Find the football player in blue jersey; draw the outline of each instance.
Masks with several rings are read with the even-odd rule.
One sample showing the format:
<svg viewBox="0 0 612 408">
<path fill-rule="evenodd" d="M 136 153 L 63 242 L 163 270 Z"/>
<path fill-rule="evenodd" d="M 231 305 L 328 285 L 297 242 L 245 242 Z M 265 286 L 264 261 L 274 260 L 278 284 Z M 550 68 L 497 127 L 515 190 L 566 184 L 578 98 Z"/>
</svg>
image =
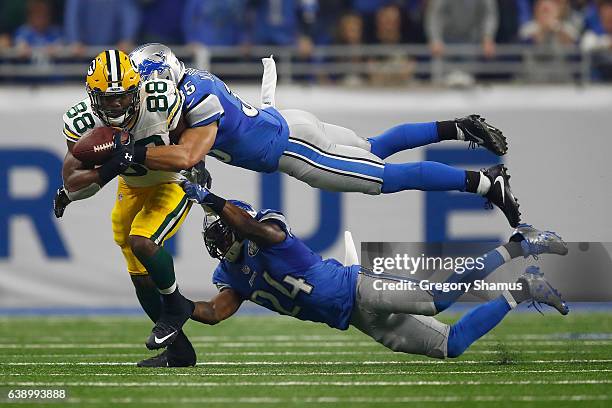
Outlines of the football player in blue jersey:
<svg viewBox="0 0 612 408">
<path fill-rule="evenodd" d="M 506 291 L 499 297 L 476 307 L 451 326 L 431 317 L 451 306 L 465 291 L 459 290 L 448 292 L 416 289 L 407 291 L 385 290 L 385 285 L 397 283 L 401 278 L 383 273 L 375 274 L 352 261 L 345 265 L 334 259 L 323 259 L 292 233 L 283 214 L 273 210 L 256 211 L 247 203 L 232 200 L 227 201 L 197 184 L 187 182 L 182 185 L 189 198 L 203 205 L 206 211 L 203 234 L 205 245 L 210 255 L 221 260 L 213 275 L 213 282 L 221 292 L 211 300 L 196 302 L 192 319 L 208 324 L 215 324 L 232 316 L 246 299 L 273 311 L 305 320 L 324 323 L 336 329 L 345 330 L 350 324 L 392 350 L 438 358 L 455 357 L 460 355 L 475 341 L 500 323 L 506 314 L 519 303 L 530 300 L 552 306 L 565 316 L 570 311 L 561 296 L 535 267 L 531 267 L 516 282 L 515 290 Z M 468 268 L 463 274 L 453 274 L 445 283 L 468 283 L 485 278 L 500 266 L 514 258 L 549 253 L 564 255 L 568 252 L 566 245 L 556 233 L 541 231 L 522 223 L 514 232 L 509 242 L 485 254 L 481 265 Z"/>
<path fill-rule="evenodd" d="M 276 110 L 274 106 L 274 93 L 276 85 L 276 73 L 273 58 L 265 58 L 261 110 L 243 100 L 221 80 L 210 72 L 185 67 L 167 47 L 161 44 L 146 44 L 133 51 L 130 56 L 144 78 L 155 76 L 173 80 L 184 94 L 183 114 L 190 137 L 198 138 L 210 155 L 228 164 L 259 172 L 271 172 L 280 171 L 307 183 L 313 187 L 334 191 L 385 194 L 408 190 L 441 191 L 457 190 L 481 195 L 502 210 L 513 228 L 520 223 L 519 205 L 511 190 L 507 170 L 502 164 L 483 171 L 462 170 L 437 162 L 424 162 L 395 164 L 384 161 L 390 156 L 401 151 L 447 140 L 463 140 L 474 146 L 481 146 L 500 156 L 507 152 L 507 142 L 502 132 L 477 115 L 449 121 L 401 124 L 375 137 L 363 138 L 350 129 L 320 121 L 313 114 L 300 110 Z M 146 161 L 147 166 L 160 170 L 176 169 L 176 162 L 182 160 L 185 168 L 193 166 L 198 159 L 187 148 L 180 146 L 139 147 L 138 157 Z"/>
</svg>

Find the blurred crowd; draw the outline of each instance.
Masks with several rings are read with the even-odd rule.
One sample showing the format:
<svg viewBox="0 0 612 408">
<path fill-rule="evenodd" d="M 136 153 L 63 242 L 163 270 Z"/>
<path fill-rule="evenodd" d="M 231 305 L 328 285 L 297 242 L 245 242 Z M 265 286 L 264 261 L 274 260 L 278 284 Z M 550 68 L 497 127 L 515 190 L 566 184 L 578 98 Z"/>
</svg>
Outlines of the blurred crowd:
<svg viewBox="0 0 612 408">
<path fill-rule="evenodd" d="M 254 45 L 293 46 L 303 59 L 310 58 L 316 46 L 337 44 L 356 46 L 364 44 L 428 44 L 432 57 L 443 57 L 449 44 L 478 44 L 483 59 L 494 59 L 499 44 L 532 44 L 550 48 L 575 46 L 598 55 L 598 75 L 605 79 L 612 79 L 612 63 L 606 52 L 612 48 L 612 0 L 25 0 L 0 0 L 0 48 L 14 47 L 22 58 L 30 58 L 34 50 L 51 55 L 60 47 L 69 48 L 75 56 L 83 55 L 86 46 L 110 45 L 128 51 L 137 44 L 148 42 L 162 42 L 168 44 L 197 44 L 209 46 L 235 46 L 245 50 Z M 410 75 L 412 60 L 398 57 L 393 63 L 393 71 Z M 384 71 L 374 69 L 370 79 L 375 84 L 377 75 L 384 76 Z"/>
</svg>

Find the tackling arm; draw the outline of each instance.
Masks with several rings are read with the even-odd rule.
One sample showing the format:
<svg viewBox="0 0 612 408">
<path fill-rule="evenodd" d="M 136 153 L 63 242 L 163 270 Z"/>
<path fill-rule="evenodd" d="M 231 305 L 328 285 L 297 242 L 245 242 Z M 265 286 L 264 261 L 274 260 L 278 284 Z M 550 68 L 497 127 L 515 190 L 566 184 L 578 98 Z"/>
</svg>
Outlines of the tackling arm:
<svg viewBox="0 0 612 408">
<path fill-rule="evenodd" d="M 241 238 L 250 240 L 262 247 L 274 245 L 284 241 L 286 237 L 286 233 L 276 224 L 272 222 L 259 222 L 252 217 L 245 211 L 229 202 L 226 202 L 223 209 L 219 215 L 221 219 L 237 233 Z"/>
<path fill-rule="evenodd" d="M 212 123 L 206 126 L 185 129 L 181 134 L 179 142 L 177 145 L 140 148 L 145 150 L 139 154 L 144 159 L 144 163 L 147 168 L 154 170 L 175 171 L 186 170 L 192 167 L 202 160 L 212 147 L 216 138 L 217 128 L 217 123 Z M 138 158 L 139 153 L 135 153 Z"/>
<path fill-rule="evenodd" d="M 189 182 L 185 182 L 181 185 L 185 191 L 188 198 L 199 203 L 213 211 L 230 227 L 234 230 L 235 233 L 243 239 L 247 239 L 254 242 L 260 247 L 271 246 L 283 242 L 286 238 L 286 233 L 282 228 L 272 221 L 268 221 L 260 222 L 250 216 L 247 212 L 222 198 L 212 193 L 205 187 Z"/>
<path fill-rule="evenodd" d="M 223 290 L 208 302 L 204 301 L 195 302 L 195 308 L 191 318 L 196 321 L 206 324 L 213 325 L 218 323 L 230 317 L 238 310 L 244 300 L 232 289 L 228 288 Z"/>
</svg>

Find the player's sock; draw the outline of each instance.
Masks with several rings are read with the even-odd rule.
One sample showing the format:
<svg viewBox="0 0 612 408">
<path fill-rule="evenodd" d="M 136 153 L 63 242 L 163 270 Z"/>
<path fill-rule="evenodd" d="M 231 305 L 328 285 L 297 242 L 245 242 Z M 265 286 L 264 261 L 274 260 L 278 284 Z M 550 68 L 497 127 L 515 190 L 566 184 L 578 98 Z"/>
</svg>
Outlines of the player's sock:
<svg viewBox="0 0 612 408">
<path fill-rule="evenodd" d="M 451 326 L 448 339 L 447 348 L 447 356 L 452 358 L 460 356 L 470 345 L 490 331 L 501 322 L 506 315 L 512 308 L 505 296 L 501 296 L 491 301 L 476 307 L 466 314 L 461 319 Z"/>
<path fill-rule="evenodd" d="M 436 124 L 444 122 L 431 122 L 427 123 L 417 123 L 403 124 L 390 129 L 378 136 L 368 139 L 371 146 L 371 152 L 382 159 L 384 159 L 398 152 L 405 150 L 438 142 L 442 139 L 439 135 L 440 127 Z M 448 136 L 448 131 L 445 126 L 445 136 Z"/>
<path fill-rule="evenodd" d="M 444 283 L 472 283 L 477 280 L 483 280 L 499 267 L 514 258 L 523 257 L 523 252 L 520 243 L 516 242 L 509 242 L 489 252 L 482 257 L 482 269 L 478 263 L 465 267 L 464 273 L 453 273 Z M 459 290 L 446 292 L 433 290 L 434 305 L 439 313 L 451 306 L 459 297 L 466 292 Z"/>
<path fill-rule="evenodd" d="M 491 180 L 481 171 L 466 171 L 466 180 L 465 191 L 468 192 L 478 194 L 484 196 L 489 192 L 491 185 Z"/>
<path fill-rule="evenodd" d="M 456 121 L 443 121 L 439 122 L 436 122 L 437 126 L 438 135 L 440 140 L 465 140 L 465 136 L 463 131 L 458 127 Z"/>
<path fill-rule="evenodd" d="M 163 247 L 159 247 L 155 254 L 149 257 L 141 257 L 139 259 L 149 273 L 150 277 L 154 282 L 160 293 L 165 297 L 172 294 L 176 291 L 176 282 L 172 257 Z"/>
<path fill-rule="evenodd" d="M 153 322 L 157 321 L 161 313 L 161 301 L 160 294 L 158 290 L 155 286 L 135 285 L 136 294 L 140 304 L 143 309 L 148 316 Z"/>
<path fill-rule="evenodd" d="M 464 170 L 455 168 L 441 163 L 426 161 L 422 162 L 398 164 L 386 163 L 383 174 L 383 180 L 382 193 L 393 193 L 406 190 L 439 191 L 465 191 L 466 185 L 466 173 Z"/>
</svg>

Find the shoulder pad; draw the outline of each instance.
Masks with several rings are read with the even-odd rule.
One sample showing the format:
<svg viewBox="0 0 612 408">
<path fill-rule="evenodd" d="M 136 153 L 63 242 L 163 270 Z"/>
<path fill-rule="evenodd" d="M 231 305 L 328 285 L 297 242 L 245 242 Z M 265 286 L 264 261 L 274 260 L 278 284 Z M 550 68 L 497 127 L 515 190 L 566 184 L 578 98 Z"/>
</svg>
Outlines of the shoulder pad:
<svg viewBox="0 0 612 408">
<path fill-rule="evenodd" d="M 70 108 L 62 117 L 64 124 L 63 133 L 66 139 L 72 142 L 77 142 L 81 137 L 85 133 L 93 128 L 103 126 L 102 122 L 92 111 L 89 98 L 86 98 Z"/>
</svg>

